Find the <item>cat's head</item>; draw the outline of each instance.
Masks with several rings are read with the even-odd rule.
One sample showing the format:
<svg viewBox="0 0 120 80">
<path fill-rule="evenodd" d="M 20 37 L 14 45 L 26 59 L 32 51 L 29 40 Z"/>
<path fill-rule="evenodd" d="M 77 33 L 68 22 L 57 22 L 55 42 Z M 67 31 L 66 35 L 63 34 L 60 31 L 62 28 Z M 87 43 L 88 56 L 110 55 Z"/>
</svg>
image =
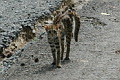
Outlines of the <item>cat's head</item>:
<svg viewBox="0 0 120 80">
<path fill-rule="evenodd" d="M 50 24 L 52 25 L 45 25 L 44 27 L 46 31 L 54 30 L 57 31 L 58 30 L 58 26 L 56 25 Z"/>
<path fill-rule="evenodd" d="M 44 28 L 46 30 L 47 34 L 49 37 L 49 38 L 53 38 L 53 37 L 57 36 L 57 30 L 55 25 L 45 25 Z"/>
</svg>

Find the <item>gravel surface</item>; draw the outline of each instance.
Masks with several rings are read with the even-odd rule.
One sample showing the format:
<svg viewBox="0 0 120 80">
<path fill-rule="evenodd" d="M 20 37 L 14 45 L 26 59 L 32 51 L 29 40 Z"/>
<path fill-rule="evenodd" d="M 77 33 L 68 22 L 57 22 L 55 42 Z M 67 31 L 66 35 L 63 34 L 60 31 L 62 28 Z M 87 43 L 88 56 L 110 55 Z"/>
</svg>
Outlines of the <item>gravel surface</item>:
<svg viewBox="0 0 120 80">
<path fill-rule="evenodd" d="M 75 42 L 76 41 L 72 40 L 70 57 L 72 61 L 66 63 L 62 62 L 63 67 L 59 69 L 57 69 L 50 65 L 52 61 L 52 55 L 49 46 L 47 42 L 46 35 L 44 34 L 42 39 L 38 38 L 27 44 L 19 58 L 14 62 L 15 64 L 9 69 L 4 73 L 0 75 L 0 79 L 3 80 L 120 80 L 120 63 L 119 65 L 120 59 L 120 53 L 115 51 L 120 49 L 120 26 L 119 28 L 120 22 L 120 1 L 118 0 L 92 0 L 83 6 L 76 4 L 76 7 L 75 7 L 80 14 L 81 16 L 81 27 L 79 35 L 79 41 L 75 43 Z"/>
<path fill-rule="evenodd" d="M 63 1 L 61 0 L 33 0 L 35 1 L 31 0 L 0 0 L 0 53 L 2 52 L 3 48 L 4 48 L 8 47 L 11 42 L 16 39 L 21 31 L 22 27 L 21 25 L 27 26 L 28 25 L 33 25 L 33 24 L 37 18 L 44 18 L 49 15 L 57 8 L 58 8 L 60 4 Z"/>
</svg>

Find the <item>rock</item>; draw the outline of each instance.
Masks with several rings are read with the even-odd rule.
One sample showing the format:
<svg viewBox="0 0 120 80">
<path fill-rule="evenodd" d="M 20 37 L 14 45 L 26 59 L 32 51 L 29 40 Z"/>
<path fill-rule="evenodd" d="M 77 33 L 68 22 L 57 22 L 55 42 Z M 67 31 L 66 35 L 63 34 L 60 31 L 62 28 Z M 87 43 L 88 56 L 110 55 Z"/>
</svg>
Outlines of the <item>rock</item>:
<svg viewBox="0 0 120 80">
<path fill-rule="evenodd" d="M 21 63 L 20 66 L 25 66 L 25 63 Z"/>
<path fill-rule="evenodd" d="M 36 59 L 34 60 L 36 63 L 40 61 L 39 60 L 38 58 L 34 58 Z"/>
<path fill-rule="evenodd" d="M 8 67 L 9 67 L 15 63 L 11 60 L 8 59 L 3 61 L 3 66 Z"/>
<path fill-rule="evenodd" d="M 21 52 L 25 51 L 23 50 L 25 49 L 21 49 Z"/>
</svg>

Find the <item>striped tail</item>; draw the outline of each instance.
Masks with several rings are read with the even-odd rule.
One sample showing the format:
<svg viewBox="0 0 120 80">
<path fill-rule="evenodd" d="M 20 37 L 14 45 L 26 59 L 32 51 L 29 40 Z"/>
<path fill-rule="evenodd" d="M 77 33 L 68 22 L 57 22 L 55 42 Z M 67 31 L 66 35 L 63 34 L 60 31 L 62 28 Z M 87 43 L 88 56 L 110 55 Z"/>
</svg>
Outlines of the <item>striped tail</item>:
<svg viewBox="0 0 120 80">
<path fill-rule="evenodd" d="M 80 24 L 80 17 L 76 15 L 74 17 L 75 23 L 74 36 L 75 41 L 77 42 L 78 41 L 78 37 L 80 26 L 81 22 Z"/>
<path fill-rule="evenodd" d="M 78 41 L 78 37 L 80 26 L 81 22 L 80 24 L 80 17 L 74 9 L 69 9 L 68 11 L 68 15 L 71 16 L 73 16 L 74 20 L 74 26 L 75 24 L 74 31 L 74 38 L 76 42 Z"/>
</svg>

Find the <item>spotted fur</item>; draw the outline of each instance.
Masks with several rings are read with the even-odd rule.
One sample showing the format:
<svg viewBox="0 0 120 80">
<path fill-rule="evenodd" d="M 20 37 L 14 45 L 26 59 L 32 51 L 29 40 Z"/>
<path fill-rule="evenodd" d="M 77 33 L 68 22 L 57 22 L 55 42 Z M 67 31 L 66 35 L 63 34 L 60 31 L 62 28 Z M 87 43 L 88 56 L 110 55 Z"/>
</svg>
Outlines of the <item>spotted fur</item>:
<svg viewBox="0 0 120 80">
<path fill-rule="evenodd" d="M 70 50 L 71 39 L 73 35 L 73 21 L 75 21 L 74 37 L 75 41 L 78 41 L 78 36 L 80 25 L 80 18 L 75 11 L 76 10 L 69 9 L 63 12 L 64 11 L 61 11 L 56 12 L 55 16 L 54 14 L 54 18 L 53 23 L 46 25 L 44 27 L 47 33 L 48 41 L 49 45 L 50 43 L 51 50 L 53 57 L 53 62 L 52 64 L 57 66 L 59 69 L 61 66 L 61 62 L 59 61 L 63 60 L 64 48 L 64 41 L 66 36 L 66 44 L 67 48 L 66 52 L 66 56 L 64 60 L 69 60 L 69 56 Z"/>
</svg>

